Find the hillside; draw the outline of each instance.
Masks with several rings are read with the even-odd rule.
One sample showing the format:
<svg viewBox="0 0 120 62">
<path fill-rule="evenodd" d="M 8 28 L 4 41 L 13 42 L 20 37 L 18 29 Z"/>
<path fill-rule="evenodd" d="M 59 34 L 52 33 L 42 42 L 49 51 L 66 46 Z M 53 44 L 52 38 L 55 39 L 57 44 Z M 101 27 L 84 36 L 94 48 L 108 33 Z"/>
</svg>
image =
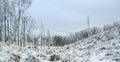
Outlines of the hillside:
<svg viewBox="0 0 120 62">
<path fill-rule="evenodd" d="M 63 47 L 51 47 L 50 49 L 46 48 L 42 48 L 42 50 L 39 46 L 35 47 L 33 46 L 25 47 L 18 47 L 13 45 L 2 43 L 0 43 L 0 62 L 49 62 L 53 61 L 58 62 L 120 62 L 120 39 L 119 26 L 115 27 L 114 27 L 111 29 L 106 31 L 100 32 L 102 33 L 97 34 L 85 39 L 83 39 L 75 43 L 68 45 L 67 45 Z"/>
</svg>

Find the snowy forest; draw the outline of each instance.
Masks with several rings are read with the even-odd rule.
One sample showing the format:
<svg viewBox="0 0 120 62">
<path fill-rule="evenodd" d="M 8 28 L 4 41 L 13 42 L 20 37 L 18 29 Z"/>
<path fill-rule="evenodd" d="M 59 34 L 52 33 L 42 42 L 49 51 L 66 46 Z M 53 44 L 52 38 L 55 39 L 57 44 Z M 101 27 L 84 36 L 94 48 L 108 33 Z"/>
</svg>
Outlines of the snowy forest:
<svg viewBox="0 0 120 62">
<path fill-rule="evenodd" d="M 74 32 L 72 32 L 67 35 L 52 34 L 50 29 L 46 29 L 45 26 L 46 25 L 42 22 L 45 20 L 40 20 L 39 26 L 40 28 L 39 34 L 34 36 L 34 31 L 36 27 L 35 21 L 37 20 L 28 12 L 28 11 L 31 6 L 33 2 L 33 0 L 0 0 L 0 62 L 120 62 L 120 22 L 119 20 L 114 22 L 111 24 L 107 24 L 107 23 L 101 27 L 94 26 L 96 27 L 91 27 L 90 16 L 88 15 L 86 15 L 86 25 L 87 27 L 82 30 Z"/>
</svg>

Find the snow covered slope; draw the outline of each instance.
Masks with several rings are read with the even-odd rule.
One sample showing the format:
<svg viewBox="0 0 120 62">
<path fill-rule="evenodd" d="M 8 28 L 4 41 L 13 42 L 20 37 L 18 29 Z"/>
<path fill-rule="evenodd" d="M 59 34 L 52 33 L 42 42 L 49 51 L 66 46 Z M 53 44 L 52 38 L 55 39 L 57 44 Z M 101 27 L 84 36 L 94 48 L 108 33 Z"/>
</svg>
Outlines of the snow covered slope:
<svg viewBox="0 0 120 62">
<path fill-rule="evenodd" d="M 68 45 L 67 45 L 63 47 L 51 47 L 50 49 L 44 48 L 41 49 L 38 45 L 38 47 L 18 47 L 16 46 L 3 43 L 0 43 L 0 62 L 53 62 L 51 61 L 58 62 L 120 62 L 120 40 L 119 27 L 116 27 L 112 28 L 112 29 L 98 34 L 90 37 L 91 38 L 84 39 L 75 43 Z"/>
<path fill-rule="evenodd" d="M 77 42 L 74 44 L 69 45 L 70 47 L 70 49 L 68 49 L 68 53 L 69 52 L 71 56 L 70 57 L 72 58 L 70 58 L 72 62 L 120 62 L 120 35 L 118 29 L 118 27 L 114 28 L 112 30 L 101 33 L 90 37 L 90 38 L 82 40 L 78 42 Z"/>
</svg>

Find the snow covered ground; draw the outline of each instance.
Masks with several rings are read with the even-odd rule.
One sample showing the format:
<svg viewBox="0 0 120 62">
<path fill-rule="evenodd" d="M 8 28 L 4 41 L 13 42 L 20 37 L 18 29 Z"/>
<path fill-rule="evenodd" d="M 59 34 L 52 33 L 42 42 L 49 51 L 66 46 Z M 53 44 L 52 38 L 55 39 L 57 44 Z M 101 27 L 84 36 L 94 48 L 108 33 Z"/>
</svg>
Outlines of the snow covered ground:
<svg viewBox="0 0 120 62">
<path fill-rule="evenodd" d="M 111 29 L 111 30 L 100 33 L 96 35 L 91 36 L 90 38 L 84 39 L 75 43 L 68 45 L 67 45 L 63 47 L 51 47 L 50 49 L 46 48 L 43 47 L 41 50 L 40 46 L 36 47 L 18 47 L 16 46 L 3 43 L 0 43 L 0 62 L 53 62 L 51 61 L 58 62 L 120 62 L 120 35 L 118 29 L 118 27 L 114 28 Z"/>
</svg>

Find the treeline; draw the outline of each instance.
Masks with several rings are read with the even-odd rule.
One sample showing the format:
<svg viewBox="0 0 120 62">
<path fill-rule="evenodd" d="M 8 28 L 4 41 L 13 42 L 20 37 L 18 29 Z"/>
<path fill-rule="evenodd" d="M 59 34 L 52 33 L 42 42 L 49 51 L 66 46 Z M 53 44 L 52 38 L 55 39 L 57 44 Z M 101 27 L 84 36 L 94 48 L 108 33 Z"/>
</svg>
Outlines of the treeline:
<svg viewBox="0 0 120 62">
<path fill-rule="evenodd" d="M 87 38 L 93 35 L 97 34 L 101 32 L 101 28 L 95 27 L 94 27 L 90 29 L 90 31 L 87 29 L 83 30 L 79 32 L 71 33 L 70 35 L 66 36 L 57 35 L 53 36 L 52 40 L 53 38 L 53 45 L 58 46 L 63 46 L 69 44 L 74 43 L 85 38 Z"/>
<path fill-rule="evenodd" d="M 89 37 L 93 35 L 103 33 L 101 32 L 109 31 L 114 28 L 117 28 L 119 32 L 120 35 L 120 22 L 118 21 L 116 22 L 114 22 L 114 23 L 110 25 L 111 24 L 105 25 L 102 27 L 104 28 L 94 27 L 90 29 L 91 30 L 86 29 L 79 32 L 77 32 L 73 33 L 68 36 L 63 36 L 57 35 L 53 36 L 53 45 L 58 46 L 63 46 L 69 44 L 74 43 L 81 40 Z"/>
</svg>

